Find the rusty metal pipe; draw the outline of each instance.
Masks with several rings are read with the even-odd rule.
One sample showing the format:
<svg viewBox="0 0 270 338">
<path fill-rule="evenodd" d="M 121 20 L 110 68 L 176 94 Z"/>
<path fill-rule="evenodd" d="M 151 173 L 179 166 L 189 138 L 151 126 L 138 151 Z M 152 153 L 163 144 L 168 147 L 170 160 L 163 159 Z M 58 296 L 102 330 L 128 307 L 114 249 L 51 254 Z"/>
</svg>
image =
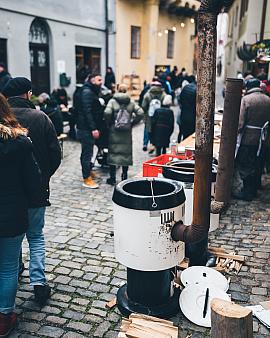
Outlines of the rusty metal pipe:
<svg viewBox="0 0 270 338">
<path fill-rule="evenodd" d="M 218 205 L 222 206 L 221 210 L 228 205 L 230 199 L 234 165 L 234 159 L 239 119 L 241 101 L 243 81 L 244 80 L 228 78 L 226 81 L 224 108 L 222 126 L 220 147 L 219 152 L 218 169 L 216 183 L 215 201 L 212 202 L 211 207 L 211 211 L 214 212 L 215 202 L 218 210 Z"/>
<path fill-rule="evenodd" d="M 203 0 L 198 13 L 198 71 L 197 76 L 198 80 L 197 91 L 196 121 L 195 158 L 195 172 L 194 193 L 193 216 L 193 221 L 191 227 L 177 222 L 172 229 L 171 235 L 173 240 L 179 241 L 180 240 L 189 243 L 198 242 L 208 237 L 208 233 L 210 222 L 211 184 L 212 157 L 213 149 L 214 118 L 215 100 L 216 57 L 216 40 L 217 34 L 216 29 L 218 12 L 225 6 L 228 6 L 234 1 L 230 0 Z"/>
</svg>

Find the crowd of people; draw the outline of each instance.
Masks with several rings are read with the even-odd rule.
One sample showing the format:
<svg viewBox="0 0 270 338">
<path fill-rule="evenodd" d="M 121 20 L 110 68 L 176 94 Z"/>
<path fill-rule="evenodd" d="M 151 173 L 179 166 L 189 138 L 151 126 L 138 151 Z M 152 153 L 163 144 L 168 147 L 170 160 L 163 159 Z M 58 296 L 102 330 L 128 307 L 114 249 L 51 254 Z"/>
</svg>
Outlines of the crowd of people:
<svg viewBox="0 0 270 338">
<path fill-rule="evenodd" d="M 29 269 L 30 283 L 33 287 L 35 301 L 42 307 L 50 296 L 51 290 L 45 275 L 45 244 L 43 232 L 46 207 L 50 206 L 50 179 L 61 163 L 61 151 L 57 136 L 63 132 L 63 120 L 68 121 L 70 127 L 69 136 L 81 142 L 81 151 L 80 160 L 84 187 L 95 189 L 99 187 L 93 167 L 93 151 L 95 144 L 101 152 L 107 146 L 108 153 L 103 163 L 109 165 L 109 176 L 106 182 L 110 185 L 115 185 L 117 181 L 117 168 L 122 167 L 121 180 L 128 179 L 128 168 L 133 164 L 132 139 L 132 128 L 143 119 L 145 126 L 143 140 L 143 150 L 158 155 L 166 153 L 175 124 L 172 106 L 178 106 L 177 122 L 179 126 L 178 142 L 194 133 L 196 116 L 196 78 L 192 75 L 188 75 L 184 67 L 178 75 L 176 66 L 170 74 L 155 76 L 150 83 L 145 83 L 137 104 L 128 94 L 128 87 L 123 83 L 116 88 L 115 77 L 111 66 L 107 70 L 105 81 L 107 88 L 102 87 L 103 78 L 97 73 L 88 75 L 83 85 L 76 88 L 73 98 L 73 107 L 69 108 L 67 92 L 64 88 L 55 89 L 51 94 L 41 93 L 34 105 L 31 99 L 32 93 L 32 83 L 24 77 L 12 78 L 5 69 L 4 65 L 0 63 L 0 248 L 0 336 L 6 336 L 15 325 L 16 317 L 14 311 L 18 277 L 24 270 L 21 248 L 24 237 L 28 240 L 30 256 Z M 251 201 L 261 186 L 261 177 L 267 158 L 268 125 L 270 120 L 270 98 L 260 80 L 250 75 L 242 82 L 245 88 L 241 106 L 238 140 L 235 163 L 243 182 L 243 189 L 234 197 Z"/>
</svg>

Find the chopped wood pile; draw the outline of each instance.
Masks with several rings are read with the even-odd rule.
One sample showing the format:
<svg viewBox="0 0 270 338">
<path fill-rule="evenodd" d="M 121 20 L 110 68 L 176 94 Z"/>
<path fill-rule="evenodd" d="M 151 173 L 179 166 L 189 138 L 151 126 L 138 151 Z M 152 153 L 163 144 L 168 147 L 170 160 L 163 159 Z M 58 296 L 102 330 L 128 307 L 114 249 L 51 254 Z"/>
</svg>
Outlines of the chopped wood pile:
<svg viewBox="0 0 270 338">
<path fill-rule="evenodd" d="M 150 316 L 139 314 L 132 313 L 128 318 L 123 318 L 118 338 L 176 338 L 178 337 L 178 328 L 173 325 L 173 322 L 166 320 Z"/>
<path fill-rule="evenodd" d="M 220 247 L 220 248 L 209 247 L 208 250 L 212 253 L 217 257 L 216 262 L 216 266 L 214 267 L 213 268 L 220 272 L 233 273 L 238 274 L 245 260 L 245 257 L 241 255 L 238 255 L 234 252 L 228 252 L 224 249 Z M 178 264 L 178 267 L 182 270 L 188 268 L 189 261 L 186 257 L 182 262 Z"/>
<path fill-rule="evenodd" d="M 216 267 L 214 267 L 217 271 L 221 272 L 232 273 L 238 274 L 245 260 L 245 257 L 241 255 L 236 255 L 236 253 L 234 252 L 227 252 L 223 249 L 221 248 L 217 248 L 209 247 L 209 251 L 213 253 L 217 257 L 216 262 Z"/>
</svg>

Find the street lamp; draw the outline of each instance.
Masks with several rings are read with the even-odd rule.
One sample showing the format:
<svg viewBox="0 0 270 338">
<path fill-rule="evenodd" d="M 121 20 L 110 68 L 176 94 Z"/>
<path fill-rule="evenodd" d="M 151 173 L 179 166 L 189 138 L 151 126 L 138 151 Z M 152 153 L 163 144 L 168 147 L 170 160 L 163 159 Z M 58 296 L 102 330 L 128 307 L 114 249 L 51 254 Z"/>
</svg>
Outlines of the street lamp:
<svg viewBox="0 0 270 338">
<path fill-rule="evenodd" d="M 185 23 L 183 22 L 182 21 L 180 25 L 182 29 L 183 28 L 185 27 Z"/>
<path fill-rule="evenodd" d="M 174 31 L 176 31 L 176 27 L 174 25 L 172 28 L 172 31 L 176 32 Z"/>
</svg>

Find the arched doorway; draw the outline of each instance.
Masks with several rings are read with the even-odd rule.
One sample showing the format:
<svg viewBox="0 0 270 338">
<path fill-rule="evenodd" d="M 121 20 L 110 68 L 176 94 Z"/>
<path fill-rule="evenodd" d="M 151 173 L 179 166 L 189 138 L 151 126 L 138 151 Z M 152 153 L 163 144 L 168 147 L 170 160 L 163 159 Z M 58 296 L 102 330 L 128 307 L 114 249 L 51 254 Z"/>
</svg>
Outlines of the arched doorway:
<svg viewBox="0 0 270 338">
<path fill-rule="evenodd" d="M 49 35 L 47 23 L 41 19 L 37 18 L 33 20 L 30 28 L 29 35 L 30 62 L 31 70 L 31 77 L 33 93 L 34 95 L 38 95 L 43 92 L 50 93 L 50 79 L 49 56 Z"/>
</svg>

